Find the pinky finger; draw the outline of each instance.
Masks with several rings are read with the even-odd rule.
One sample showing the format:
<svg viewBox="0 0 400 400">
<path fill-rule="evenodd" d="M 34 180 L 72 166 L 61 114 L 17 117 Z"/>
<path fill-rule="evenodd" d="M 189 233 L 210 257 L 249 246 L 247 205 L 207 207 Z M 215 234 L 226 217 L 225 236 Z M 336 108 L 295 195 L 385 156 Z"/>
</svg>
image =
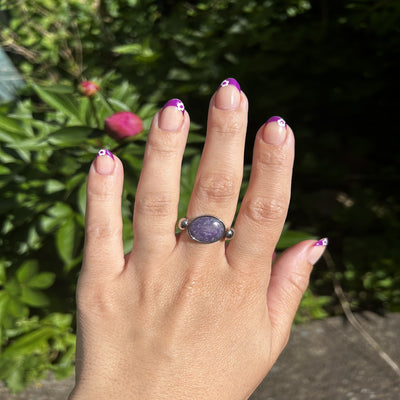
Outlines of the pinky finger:
<svg viewBox="0 0 400 400">
<path fill-rule="evenodd" d="M 273 336 L 276 340 L 272 345 L 272 353 L 276 359 L 283 349 L 288 339 L 293 321 L 302 297 L 308 286 L 310 275 L 314 265 L 322 255 L 329 241 L 325 238 L 318 241 L 314 240 L 307 240 L 299 243 L 288 249 L 279 256 L 273 264 L 271 276 L 267 293 L 267 306 L 272 329 Z"/>
</svg>

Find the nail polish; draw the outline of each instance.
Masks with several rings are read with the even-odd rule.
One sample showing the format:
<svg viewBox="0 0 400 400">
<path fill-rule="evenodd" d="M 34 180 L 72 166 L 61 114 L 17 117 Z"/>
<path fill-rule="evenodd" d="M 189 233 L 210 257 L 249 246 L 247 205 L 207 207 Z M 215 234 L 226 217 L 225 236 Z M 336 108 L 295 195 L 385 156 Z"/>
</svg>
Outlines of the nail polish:
<svg viewBox="0 0 400 400">
<path fill-rule="evenodd" d="M 112 153 L 107 149 L 102 149 L 97 153 L 97 157 L 102 156 L 106 156 L 111 157 L 114 161 L 114 157 Z"/>
<path fill-rule="evenodd" d="M 280 127 L 284 128 L 286 127 L 286 123 L 284 119 L 278 116 L 274 116 L 270 118 L 269 118 L 266 123 L 267 124 L 274 122 L 277 122 Z"/>
<path fill-rule="evenodd" d="M 226 78 L 220 85 L 216 93 L 215 98 L 215 107 L 219 109 L 226 110 L 233 110 L 237 108 L 240 104 L 241 98 L 241 89 L 239 83 L 233 78 Z"/>
<path fill-rule="evenodd" d="M 170 99 L 164 106 L 161 111 L 159 116 L 159 120 L 158 124 L 161 129 L 167 131 L 175 131 L 179 129 L 182 125 L 185 107 L 182 101 L 178 99 Z"/>
<path fill-rule="evenodd" d="M 229 85 L 231 85 L 237 88 L 240 93 L 241 91 L 241 89 L 239 84 L 236 79 L 232 78 L 226 78 L 220 85 L 220 87 L 225 87 Z"/>
<path fill-rule="evenodd" d="M 321 239 L 314 244 L 314 247 L 323 246 L 327 246 L 328 244 L 328 238 L 325 238 Z"/>
<path fill-rule="evenodd" d="M 101 149 L 98 153 L 94 162 L 94 167 L 97 173 L 101 175 L 110 175 L 114 171 L 115 165 L 115 160 L 113 154 L 107 149 Z"/>
<path fill-rule="evenodd" d="M 183 114 L 184 113 L 185 107 L 182 101 L 178 99 L 171 99 L 163 106 L 163 110 L 168 107 L 176 107 L 180 112 L 181 110 Z"/>
<path fill-rule="evenodd" d="M 263 135 L 262 135 L 265 142 L 272 145 L 279 145 L 283 143 L 287 135 L 286 128 L 287 125 L 284 119 L 278 116 L 270 117 L 264 125 Z"/>
<path fill-rule="evenodd" d="M 314 265 L 320 258 L 324 252 L 328 244 L 328 238 L 324 238 L 319 240 L 313 244 L 309 251 L 308 257 L 308 261 L 312 264 Z"/>
</svg>

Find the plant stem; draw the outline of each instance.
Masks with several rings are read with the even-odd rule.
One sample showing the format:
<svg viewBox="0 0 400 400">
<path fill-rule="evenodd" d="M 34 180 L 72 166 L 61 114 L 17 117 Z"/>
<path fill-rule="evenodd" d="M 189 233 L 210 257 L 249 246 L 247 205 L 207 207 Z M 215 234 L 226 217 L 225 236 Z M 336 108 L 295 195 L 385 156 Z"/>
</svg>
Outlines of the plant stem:
<svg viewBox="0 0 400 400">
<path fill-rule="evenodd" d="M 91 97 L 89 99 L 91 107 L 92 112 L 95 118 L 97 127 L 99 129 L 101 129 L 100 123 L 96 108 L 94 103 L 94 99 L 95 98 Z"/>
</svg>

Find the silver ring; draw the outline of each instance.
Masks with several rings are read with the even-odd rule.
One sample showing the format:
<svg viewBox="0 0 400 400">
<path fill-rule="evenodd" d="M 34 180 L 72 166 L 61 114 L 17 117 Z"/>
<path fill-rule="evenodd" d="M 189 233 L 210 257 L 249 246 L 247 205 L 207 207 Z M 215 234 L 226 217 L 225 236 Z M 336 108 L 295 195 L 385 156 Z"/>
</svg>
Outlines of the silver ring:
<svg viewBox="0 0 400 400">
<path fill-rule="evenodd" d="M 219 218 L 209 215 L 203 215 L 195 218 L 189 221 L 186 217 L 181 219 L 178 223 L 178 228 L 183 231 L 183 230 L 187 230 L 190 237 L 197 242 L 207 244 L 213 243 L 218 241 L 224 238 L 227 240 L 233 239 L 234 231 L 232 228 L 226 229 L 225 225 Z"/>
</svg>

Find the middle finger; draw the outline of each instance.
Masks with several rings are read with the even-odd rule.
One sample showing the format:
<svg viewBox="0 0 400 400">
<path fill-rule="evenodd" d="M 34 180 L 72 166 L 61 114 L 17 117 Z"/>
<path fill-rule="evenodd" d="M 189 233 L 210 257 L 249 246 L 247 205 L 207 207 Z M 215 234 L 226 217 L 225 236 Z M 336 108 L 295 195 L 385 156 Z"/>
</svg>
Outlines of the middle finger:
<svg viewBox="0 0 400 400">
<path fill-rule="evenodd" d="M 214 216 L 223 221 L 227 229 L 230 227 L 235 214 L 242 179 L 244 150 L 247 125 L 248 101 L 236 80 L 232 78 L 224 80 L 210 101 L 206 139 L 199 168 L 197 174 L 193 191 L 187 211 L 187 217 L 189 221 L 199 216 L 206 215 Z"/>
</svg>

